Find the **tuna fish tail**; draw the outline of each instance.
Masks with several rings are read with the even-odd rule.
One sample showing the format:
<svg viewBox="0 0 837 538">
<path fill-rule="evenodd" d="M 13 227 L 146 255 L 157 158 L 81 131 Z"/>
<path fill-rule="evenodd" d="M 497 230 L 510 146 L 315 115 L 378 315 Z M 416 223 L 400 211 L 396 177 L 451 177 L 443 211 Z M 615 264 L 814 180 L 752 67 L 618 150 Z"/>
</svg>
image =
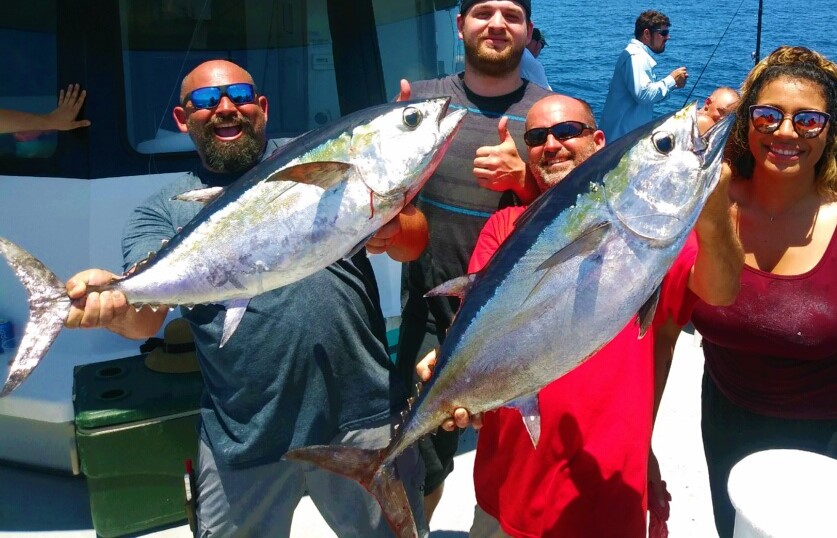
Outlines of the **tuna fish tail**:
<svg viewBox="0 0 837 538">
<path fill-rule="evenodd" d="M 71 302 L 61 281 L 36 258 L 10 241 L 0 237 L 0 252 L 26 289 L 29 305 L 29 318 L 20 341 L 16 354 L 11 361 L 7 377 L 0 393 L 0 397 L 8 395 L 29 376 L 53 343 L 63 326 L 69 312 Z"/>
<path fill-rule="evenodd" d="M 397 476 L 394 463 L 384 462 L 389 449 L 372 450 L 336 445 L 327 446 L 311 446 L 292 450 L 285 454 L 285 458 L 291 460 L 307 461 L 334 473 L 341 475 L 356 481 L 374 496 L 380 505 L 384 516 L 397 538 L 414 538 L 418 536 L 416 525 L 402 481 Z"/>
</svg>

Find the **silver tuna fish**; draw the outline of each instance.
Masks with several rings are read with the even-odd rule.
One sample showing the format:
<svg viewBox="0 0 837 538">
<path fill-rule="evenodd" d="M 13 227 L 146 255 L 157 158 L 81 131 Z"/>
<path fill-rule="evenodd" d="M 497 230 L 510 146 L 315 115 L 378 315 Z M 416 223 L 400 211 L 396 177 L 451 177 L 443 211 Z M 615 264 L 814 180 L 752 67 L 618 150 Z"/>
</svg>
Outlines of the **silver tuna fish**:
<svg viewBox="0 0 837 538">
<path fill-rule="evenodd" d="M 228 187 L 186 192 L 176 199 L 207 203 L 188 225 L 130 275 L 91 291 L 119 290 L 132 305 L 166 306 L 222 303 L 227 307 L 222 345 L 233 334 L 251 297 L 302 279 L 355 252 L 410 201 L 434 171 L 466 115 L 463 109 L 446 114 L 450 98 L 437 98 L 385 104 L 355 112 L 332 125 L 308 133 L 287 144 Z M 27 289 L 31 315 L 0 396 L 7 395 L 29 375 L 49 348 L 66 320 L 70 304 L 61 281 L 25 250 L 0 237 L 0 251 Z"/>
<path fill-rule="evenodd" d="M 518 220 L 514 231 L 479 274 L 458 278 L 431 291 L 431 295 L 463 295 L 462 305 L 440 351 L 434 377 L 421 392 L 389 446 L 376 452 L 332 446 L 307 447 L 288 452 L 286 458 L 310 461 L 358 481 L 377 498 L 397 537 L 413 537 L 417 531 L 400 481 L 395 478 L 392 464 L 396 456 L 462 407 L 476 413 L 507 406 L 520 410 L 533 441 L 537 445 L 540 423 L 536 395 L 541 388 L 579 365 L 613 338 L 636 314 L 643 334 L 653 317 L 659 287 L 720 177 L 721 158 L 732 117 L 724 119 L 702 138 L 696 128 L 695 104 L 632 133 L 599 151 L 534 203 Z"/>
</svg>

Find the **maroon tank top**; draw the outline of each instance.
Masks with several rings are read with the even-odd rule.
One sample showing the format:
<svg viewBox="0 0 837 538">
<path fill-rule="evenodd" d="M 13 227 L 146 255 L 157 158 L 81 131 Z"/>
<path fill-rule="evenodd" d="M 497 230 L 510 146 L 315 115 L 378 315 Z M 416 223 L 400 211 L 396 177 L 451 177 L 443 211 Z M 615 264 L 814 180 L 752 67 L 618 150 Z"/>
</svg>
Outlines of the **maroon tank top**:
<svg viewBox="0 0 837 538">
<path fill-rule="evenodd" d="M 742 272 L 740 291 L 734 304 L 728 307 L 713 307 L 699 301 L 692 315 L 693 324 L 705 339 L 703 345 L 707 371 L 722 393 L 735 404 L 755 412 L 775 417 L 814 419 L 837 419 L 837 232 L 834 232 L 821 261 L 807 273 L 790 276 L 776 275 L 745 266 Z"/>
</svg>

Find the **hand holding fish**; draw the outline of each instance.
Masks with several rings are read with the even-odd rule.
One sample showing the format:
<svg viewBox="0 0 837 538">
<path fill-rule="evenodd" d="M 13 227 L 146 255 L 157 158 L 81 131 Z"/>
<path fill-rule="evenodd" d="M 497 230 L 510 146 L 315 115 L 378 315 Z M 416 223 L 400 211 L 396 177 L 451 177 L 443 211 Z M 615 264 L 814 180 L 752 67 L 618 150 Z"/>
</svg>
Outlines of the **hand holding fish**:
<svg viewBox="0 0 837 538">
<path fill-rule="evenodd" d="M 743 250 L 735 232 L 730 215 L 729 188 L 732 174 L 729 166 L 725 161 L 721 167 L 719 182 L 709 197 L 695 225 L 699 246 L 699 252 L 689 282 L 689 288 L 703 300 L 712 304 L 731 304 L 738 292 L 740 281 L 739 277 L 744 258 Z"/>
<path fill-rule="evenodd" d="M 452 431 L 455 427 L 466 428 L 470 423 L 475 430 L 479 430 L 483 425 L 483 414 L 479 413 L 472 415 L 464 408 L 456 408 L 452 418 L 446 419 L 440 426 L 447 431 Z M 438 352 L 438 348 L 433 348 L 416 366 L 416 372 L 419 378 L 422 383 L 427 383 L 432 377 L 436 364 Z"/>
<path fill-rule="evenodd" d="M 720 178 L 718 184 L 708 199 L 695 226 L 696 231 L 699 235 L 715 233 L 719 229 L 723 231 L 732 225 L 730 214 L 729 188 L 732 174 L 729 164 L 726 161 L 722 163 Z"/>
<path fill-rule="evenodd" d="M 119 276 L 103 269 L 88 269 L 73 276 L 66 283 L 67 294 L 72 301 L 68 315 L 64 325 L 68 328 L 104 328 L 128 338 L 146 338 L 154 335 L 162 325 L 168 311 L 167 307 L 156 310 L 145 307 L 138 310 L 130 306 L 124 294 L 117 290 L 94 291 L 97 287 L 106 285 Z"/>
<path fill-rule="evenodd" d="M 403 262 L 415 260 L 425 249 L 429 240 L 429 230 L 427 221 L 423 213 L 412 204 L 408 204 L 398 215 L 382 227 L 366 244 L 367 251 L 372 254 L 387 253 L 394 261 Z"/>
</svg>

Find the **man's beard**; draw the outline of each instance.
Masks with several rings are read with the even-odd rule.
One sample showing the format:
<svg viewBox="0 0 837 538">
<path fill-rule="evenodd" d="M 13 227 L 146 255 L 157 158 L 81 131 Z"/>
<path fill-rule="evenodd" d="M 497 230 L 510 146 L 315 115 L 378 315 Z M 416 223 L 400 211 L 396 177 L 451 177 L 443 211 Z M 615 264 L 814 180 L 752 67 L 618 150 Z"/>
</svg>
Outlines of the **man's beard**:
<svg viewBox="0 0 837 538">
<path fill-rule="evenodd" d="M 550 165 L 540 162 L 535 165 L 535 178 L 542 193 L 543 192 L 556 185 L 568 175 L 575 167 L 569 168 L 563 167 L 557 170 L 550 169 Z"/>
<path fill-rule="evenodd" d="M 206 166 L 216 172 L 231 173 L 244 172 L 260 161 L 266 141 L 264 126 L 257 130 L 248 117 L 240 117 L 240 124 L 243 132 L 240 137 L 232 141 L 222 141 L 215 138 L 215 125 L 229 121 L 215 117 L 205 124 L 201 125 L 190 118 L 187 122 L 188 129 L 193 141 L 199 152 L 204 158 Z"/>
<path fill-rule="evenodd" d="M 479 72 L 486 75 L 498 77 L 508 74 L 518 68 L 525 46 L 512 42 L 511 45 L 502 51 L 498 51 L 481 46 L 478 36 L 473 42 L 465 41 L 464 44 L 466 59 L 467 63 L 472 66 Z"/>
<path fill-rule="evenodd" d="M 564 161 L 560 164 L 565 164 L 568 166 L 563 166 L 557 170 L 551 170 L 550 165 L 542 160 L 535 165 L 534 176 L 542 192 L 558 184 L 577 167 L 595 153 L 596 149 L 594 145 L 582 149 L 569 161 Z M 568 167 L 570 162 L 574 166 Z"/>
</svg>

